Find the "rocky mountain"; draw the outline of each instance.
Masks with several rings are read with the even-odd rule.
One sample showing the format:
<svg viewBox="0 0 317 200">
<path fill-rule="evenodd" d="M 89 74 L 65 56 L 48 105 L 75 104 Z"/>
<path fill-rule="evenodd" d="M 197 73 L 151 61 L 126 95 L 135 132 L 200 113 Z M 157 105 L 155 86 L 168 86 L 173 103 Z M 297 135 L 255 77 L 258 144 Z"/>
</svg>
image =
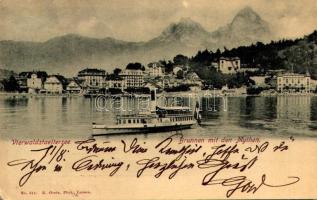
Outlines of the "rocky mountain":
<svg viewBox="0 0 317 200">
<path fill-rule="evenodd" d="M 216 40 L 218 45 L 222 45 L 228 48 L 236 47 L 237 46 L 246 45 L 260 41 L 265 42 L 272 40 L 274 38 L 269 26 L 267 22 L 261 19 L 261 18 L 253 9 L 249 7 L 245 7 L 245 8 L 239 11 L 230 24 L 220 28 L 212 33 L 212 37 Z"/>
<path fill-rule="evenodd" d="M 0 67 L 17 71 L 44 69 L 50 73 L 62 73 L 68 75 L 75 75 L 78 71 L 84 67 L 90 66 L 102 68 L 108 70 L 125 65 L 130 62 L 141 62 L 146 63 L 154 60 L 163 59 L 171 59 L 177 54 L 192 55 L 199 50 L 207 48 L 213 50 L 217 48 L 232 47 L 248 44 L 259 41 L 266 41 L 272 37 L 268 24 L 260 18 L 261 17 L 250 8 L 248 7 L 240 11 L 233 19 L 231 23 L 213 32 L 209 32 L 202 27 L 199 23 L 194 21 L 189 18 L 183 18 L 179 22 L 170 24 L 160 35 L 146 42 L 130 42 L 122 41 L 111 38 L 98 39 L 85 37 L 79 35 L 71 34 L 53 38 L 44 42 L 0 41 Z"/>
<path fill-rule="evenodd" d="M 73 34 L 63 36 L 54 38 L 44 42 L 26 42 L 4 41 L 0 41 L 0 64 L 1 68 L 5 68 L 19 71 L 30 70 L 36 70 L 40 69 L 45 70 L 51 73 L 60 73 L 73 74 L 84 67 L 91 66 L 96 66 L 107 69 L 108 65 L 113 65 L 122 59 L 124 55 L 130 55 L 130 52 L 138 48 L 139 44 L 137 43 L 120 41 L 112 38 L 98 39 L 85 37 Z"/>
<path fill-rule="evenodd" d="M 161 44 L 179 43 L 185 45 L 189 47 L 197 48 L 198 47 L 203 48 L 210 45 L 212 41 L 210 40 L 212 39 L 210 33 L 207 31 L 198 23 L 189 18 L 183 18 L 177 23 L 173 23 L 168 26 L 159 36 L 149 41 L 152 44 L 156 44 L 163 43 Z"/>
</svg>

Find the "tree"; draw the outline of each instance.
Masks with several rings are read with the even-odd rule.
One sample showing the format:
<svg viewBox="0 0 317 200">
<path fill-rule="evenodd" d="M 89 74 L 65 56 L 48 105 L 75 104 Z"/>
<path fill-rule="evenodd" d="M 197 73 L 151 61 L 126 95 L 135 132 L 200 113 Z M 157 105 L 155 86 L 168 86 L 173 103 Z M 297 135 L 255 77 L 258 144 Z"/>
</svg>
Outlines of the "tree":
<svg viewBox="0 0 317 200">
<path fill-rule="evenodd" d="M 6 79 L 2 80 L 2 83 L 4 87 L 4 90 L 10 92 L 19 91 L 20 88 L 17 81 L 14 76 L 11 75 L 9 79 Z"/>
<path fill-rule="evenodd" d="M 184 78 L 184 74 L 183 70 L 179 70 L 176 75 L 176 78 L 179 79 L 183 79 Z"/>
<path fill-rule="evenodd" d="M 173 60 L 174 64 L 179 65 L 187 65 L 189 60 L 190 59 L 186 56 L 179 54 L 177 55 L 173 58 Z"/>
<path fill-rule="evenodd" d="M 246 85 L 247 86 L 252 84 L 249 79 L 249 76 L 243 73 L 238 72 L 237 74 L 231 74 L 225 75 L 226 84 L 227 84 L 229 88 L 238 88 L 244 85 Z"/>
<path fill-rule="evenodd" d="M 212 71 L 210 75 L 210 77 L 207 82 L 208 84 L 214 88 L 220 89 L 225 85 L 225 81 L 224 76 L 223 74 L 217 71 Z"/>
<path fill-rule="evenodd" d="M 221 52 L 219 48 L 218 48 L 214 54 L 214 58 L 217 59 L 219 59 L 221 56 Z"/>
<path fill-rule="evenodd" d="M 165 69 L 166 74 L 167 73 L 171 73 L 173 70 L 173 65 L 172 61 L 169 60 L 167 63 L 165 60 L 161 62 Z"/>
<path fill-rule="evenodd" d="M 208 87 L 212 88 L 216 88 L 221 89 L 225 84 L 225 80 L 224 76 L 221 72 L 217 71 L 217 69 L 213 67 L 208 67 L 196 64 L 194 69 L 197 74 L 205 83 Z"/>
<path fill-rule="evenodd" d="M 135 63 L 129 63 L 126 67 L 126 69 L 135 70 L 143 70 L 144 72 L 145 69 L 143 65 L 142 67 L 142 64 L 137 62 Z"/>
<path fill-rule="evenodd" d="M 202 51 L 198 51 L 198 53 L 194 56 L 192 60 L 195 62 L 197 62 L 201 63 L 205 65 L 211 65 L 209 64 L 213 61 L 214 57 L 212 52 L 209 52 L 207 49 L 203 51 L 201 52 Z"/>
<path fill-rule="evenodd" d="M 123 71 L 119 68 L 115 68 L 113 71 L 113 74 L 117 76 Z"/>
</svg>

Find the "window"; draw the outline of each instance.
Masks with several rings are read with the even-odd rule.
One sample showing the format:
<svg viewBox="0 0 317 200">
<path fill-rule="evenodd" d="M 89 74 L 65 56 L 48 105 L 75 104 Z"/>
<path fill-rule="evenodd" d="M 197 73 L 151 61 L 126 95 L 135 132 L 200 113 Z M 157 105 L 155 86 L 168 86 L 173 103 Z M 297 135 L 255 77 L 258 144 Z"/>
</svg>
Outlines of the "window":
<svg viewBox="0 0 317 200">
<path fill-rule="evenodd" d="M 131 122 L 131 120 L 128 120 L 129 125 Z"/>
</svg>

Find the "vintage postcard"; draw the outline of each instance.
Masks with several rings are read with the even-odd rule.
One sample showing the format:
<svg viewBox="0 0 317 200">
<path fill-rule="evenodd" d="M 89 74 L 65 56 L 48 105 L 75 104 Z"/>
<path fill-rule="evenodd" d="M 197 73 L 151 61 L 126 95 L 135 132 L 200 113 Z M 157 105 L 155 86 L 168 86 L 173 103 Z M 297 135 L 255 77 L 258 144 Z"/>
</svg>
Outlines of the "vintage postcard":
<svg viewBox="0 0 317 200">
<path fill-rule="evenodd" d="M 7 200 L 85 199 L 89 200 L 118 199 L 192 200 L 203 199 L 317 199 L 317 185 L 317 0 L 311 0 L 133 0 L 0 0 L 0 199 Z"/>
</svg>

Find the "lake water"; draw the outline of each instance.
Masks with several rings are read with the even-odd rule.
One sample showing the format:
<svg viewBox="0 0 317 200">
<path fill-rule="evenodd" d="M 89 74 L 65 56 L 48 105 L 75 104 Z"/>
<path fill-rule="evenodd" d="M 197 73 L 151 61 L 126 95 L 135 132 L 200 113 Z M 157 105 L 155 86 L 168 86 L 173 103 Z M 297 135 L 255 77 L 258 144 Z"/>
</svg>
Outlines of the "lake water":
<svg viewBox="0 0 317 200">
<path fill-rule="evenodd" d="M 277 137 L 284 136 L 294 136 L 313 137 L 317 136 L 317 96 L 279 96 L 275 97 L 228 97 L 227 99 L 217 98 L 200 98 L 204 126 L 196 126 L 183 132 L 184 136 L 193 137 L 232 136 L 245 135 Z M 110 124 L 114 123 L 114 117 L 117 110 L 107 111 L 97 111 L 95 104 L 95 99 L 80 97 L 38 97 L 36 96 L 13 98 L 9 96 L 0 95 L 0 130 L 1 138 L 10 139 L 14 138 L 19 139 L 68 138 L 89 137 L 91 134 L 91 126 L 92 122 Z M 125 110 L 133 110 L 138 107 L 139 103 L 133 100 L 127 98 L 111 104 L 125 107 Z M 182 100 L 177 100 L 180 104 L 195 107 L 195 99 L 189 98 L 183 98 Z M 149 134 L 134 134 L 140 137 L 165 137 L 167 133 L 151 133 Z M 174 102 L 167 98 L 162 102 L 166 105 L 170 105 Z"/>
</svg>

